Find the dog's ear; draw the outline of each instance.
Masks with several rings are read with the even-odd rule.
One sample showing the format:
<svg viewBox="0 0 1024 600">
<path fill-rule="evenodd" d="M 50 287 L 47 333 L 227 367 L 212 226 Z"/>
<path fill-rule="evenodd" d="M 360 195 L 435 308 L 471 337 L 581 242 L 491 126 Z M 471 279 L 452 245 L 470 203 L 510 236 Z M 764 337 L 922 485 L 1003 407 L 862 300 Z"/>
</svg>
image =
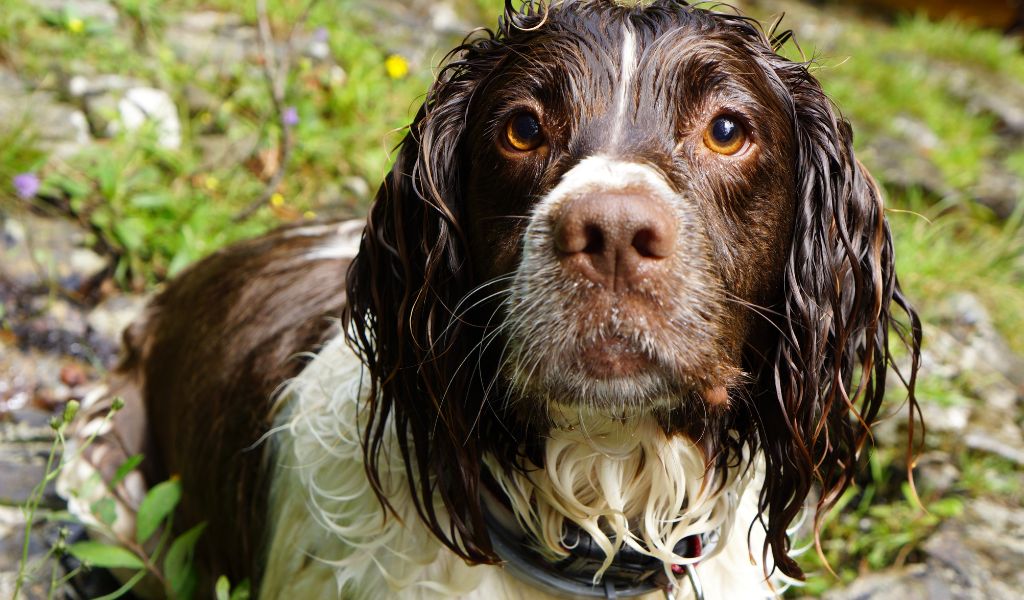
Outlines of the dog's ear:
<svg viewBox="0 0 1024 600">
<path fill-rule="evenodd" d="M 766 396 L 758 400 L 760 436 L 767 468 L 760 506 L 768 518 L 768 540 L 775 563 L 786 575 L 801 576 L 800 570 L 789 555 L 788 529 L 798 517 L 813 487 L 820 492 L 814 520 L 816 541 L 822 518 L 851 483 L 863 458 L 861 451 L 870 439 L 870 428 L 878 416 L 885 388 L 887 370 L 894 365 L 889 343 L 890 332 L 895 332 L 907 349 L 911 366 L 904 381 L 909 391 L 912 437 L 915 405 L 913 392 L 920 345 L 920 326 L 916 313 L 904 298 L 896 278 L 893 248 L 880 189 L 854 155 L 850 125 L 839 116 L 820 86 L 801 63 L 787 63 L 777 70 L 792 98 L 796 163 L 796 209 L 792 245 L 786 268 L 779 342 L 761 381 Z M 902 310 L 906 319 L 893 319 L 893 310 Z"/>
<path fill-rule="evenodd" d="M 481 459 L 479 428 L 473 427 L 479 409 L 469 404 L 479 396 L 469 392 L 474 364 L 465 364 L 481 335 L 453 314 L 472 285 L 466 239 L 462 229 L 464 134 L 474 93 L 492 71 L 502 52 L 493 36 L 485 35 L 452 51 L 459 58 L 443 68 L 400 146 L 397 159 L 378 192 L 370 212 L 358 255 L 348 271 L 346 332 L 367 368 L 370 400 L 365 407 L 367 423 L 363 440 L 367 473 L 381 502 L 390 510 L 388 480 L 383 474 L 399 453 L 418 514 L 435 536 L 464 558 L 474 562 L 494 562 L 480 507 L 479 490 Z"/>
</svg>

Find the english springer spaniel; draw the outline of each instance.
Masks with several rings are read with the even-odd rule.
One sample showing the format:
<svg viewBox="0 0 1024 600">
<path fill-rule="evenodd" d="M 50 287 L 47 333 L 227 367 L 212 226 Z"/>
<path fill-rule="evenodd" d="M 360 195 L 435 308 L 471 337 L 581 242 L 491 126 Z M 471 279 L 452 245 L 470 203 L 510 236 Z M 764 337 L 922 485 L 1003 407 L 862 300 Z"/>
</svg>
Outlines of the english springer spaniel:
<svg viewBox="0 0 1024 600">
<path fill-rule="evenodd" d="M 195 555 L 206 585 L 219 575 L 252 580 L 260 598 L 505 598 L 661 596 L 742 599 L 774 596 L 800 573 L 789 534 L 807 509 L 815 527 L 859 472 L 883 398 L 893 347 L 905 346 L 910 410 L 921 334 L 918 319 L 900 291 L 880 190 L 852 153 L 851 132 L 807 67 L 776 54 L 789 35 L 766 32 L 752 19 L 661 0 L 629 4 L 608 0 L 528 1 L 518 9 L 508 0 L 496 31 L 474 35 L 453 51 L 413 121 L 366 220 L 285 229 L 216 253 L 169 283 L 125 336 L 126 355 L 95 415 L 119 395 L 127 405 L 65 478 L 64 490 L 96 468 L 109 475 L 128 454 L 145 453 L 142 471 L 119 484 L 119 526 L 131 532 L 133 510 L 147 485 L 177 474 L 184 489 L 175 529 L 208 523 Z M 71 495 L 72 508 L 87 514 L 89 496 Z"/>
</svg>

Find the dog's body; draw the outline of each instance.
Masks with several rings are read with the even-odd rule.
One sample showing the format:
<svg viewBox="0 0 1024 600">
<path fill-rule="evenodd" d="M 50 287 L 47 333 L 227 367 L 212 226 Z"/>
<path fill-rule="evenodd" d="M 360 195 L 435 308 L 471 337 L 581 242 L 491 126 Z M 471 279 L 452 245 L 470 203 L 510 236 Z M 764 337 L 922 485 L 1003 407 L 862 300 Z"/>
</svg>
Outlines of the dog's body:
<svg viewBox="0 0 1024 600">
<path fill-rule="evenodd" d="M 853 478 L 884 390 L 891 303 L 909 314 L 912 388 L 920 330 L 895 281 L 891 245 L 878 190 L 852 154 L 850 134 L 804 66 L 776 56 L 772 41 L 748 20 L 665 0 L 629 7 L 599 0 L 508 7 L 498 33 L 467 43 L 439 76 L 377 197 L 368 221 L 292 228 L 215 254 L 170 283 L 126 336 L 127 357 L 111 387 L 129 402 L 114 429 L 133 431 L 119 448 L 102 444 L 88 456 L 108 474 L 125 456 L 144 450 L 150 483 L 180 473 L 184 494 L 175 528 L 208 523 L 196 557 L 205 577 L 251 578 L 265 599 L 287 596 L 529 598 L 594 594 L 691 594 L 698 585 L 712 598 L 768 597 L 798 571 L 788 538 L 814 485 L 822 492 L 815 517 L 823 515 Z M 130 522 L 132 493 L 121 515 Z"/>
</svg>

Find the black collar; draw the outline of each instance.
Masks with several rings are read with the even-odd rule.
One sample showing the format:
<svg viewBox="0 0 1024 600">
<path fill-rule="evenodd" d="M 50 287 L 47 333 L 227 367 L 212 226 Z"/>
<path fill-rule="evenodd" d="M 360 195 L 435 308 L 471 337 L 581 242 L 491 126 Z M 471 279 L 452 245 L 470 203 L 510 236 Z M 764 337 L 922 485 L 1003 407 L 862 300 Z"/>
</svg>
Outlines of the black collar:
<svg viewBox="0 0 1024 600">
<path fill-rule="evenodd" d="M 603 598 L 634 597 L 660 590 L 670 591 L 675 584 L 666 577 L 663 563 L 656 558 L 645 555 L 624 544 L 616 555 L 611 565 L 603 574 L 598 585 L 594 583 L 596 574 L 604 562 L 605 553 L 586 532 L 571 524 L 566 525 L 565 540 L 577 542 L 567 549 L 570 555 L 553 563 L 534 549 L 535 541 L 520 526 L 504 495 L 493 481 L 485 483 L 483 504 L 486 523 L 493 548 L 507 570 L 517 578 L 552 595 L 559 596 Z M 674 549 L 675 554 L 686 557 L 700 557 L 717 538 L 717 532 L 683 538 Z M 685 567 L 673 567 L 674 572 L 688 577 L 699 600 L 703 594 L 692 564 Z"/>
</svg>

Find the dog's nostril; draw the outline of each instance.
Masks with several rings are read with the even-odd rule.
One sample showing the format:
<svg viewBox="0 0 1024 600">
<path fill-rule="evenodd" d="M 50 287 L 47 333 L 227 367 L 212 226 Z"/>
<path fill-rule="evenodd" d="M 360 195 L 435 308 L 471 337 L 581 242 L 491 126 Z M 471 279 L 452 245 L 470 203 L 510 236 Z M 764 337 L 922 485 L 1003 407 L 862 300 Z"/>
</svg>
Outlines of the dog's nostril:
<svg viewBox="0 0 1024 600">
<path fill-rule="evenodd" d="M 661 252 L 658 235 L 652 228 L 642 228 L 635 233 L 632 242 L 632 246 L 639 255 L 644 258 L 661 258 L 665 255 Z"/>
<path fill-rule="evenodd" d="M 582 252 L 588 254 L 598 254 L 604 252 L 605 246 L 605 236 L 600 226 L 593 224 L 589 224 L 584 227 L 584 237 L 585 243 Z"/>
</svg>

